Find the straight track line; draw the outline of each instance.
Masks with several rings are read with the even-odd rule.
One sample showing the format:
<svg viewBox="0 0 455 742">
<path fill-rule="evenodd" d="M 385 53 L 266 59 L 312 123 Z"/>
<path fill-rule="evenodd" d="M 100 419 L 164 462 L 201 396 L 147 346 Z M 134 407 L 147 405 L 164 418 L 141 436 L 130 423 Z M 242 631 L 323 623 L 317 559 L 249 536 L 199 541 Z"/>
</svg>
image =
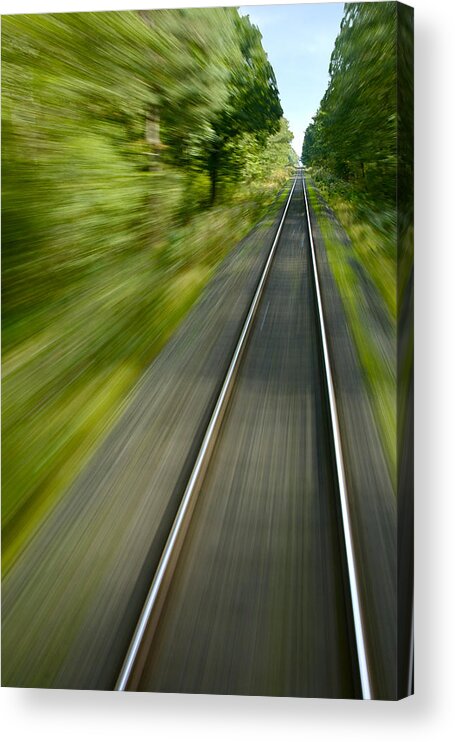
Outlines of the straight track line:
<svg viewBox="0 0 455 742">
<path fill-rule="evenodd" d="M 178 539 L 187 523 L 187 519 L 194 506 L 197 497 L 200 480 L 206 468 L 217 432 L 227 404 L 247 341 L 267 279 L 297 180 L 296 175 L 286 205 L 257 288 L 249 310 L 220 393 L 177 513 L 133 636 L 114 690 L 122 691 L 126 690 L 145 633 L 158 599 L 160 591 L 170 565 Z"/>
<path fill-rule="evenodd" d="M 343 533 L 346 551 L 349 581 L 354 623 L 360 679 L 363 699 L 371 699 L 372 695 L 368 665 L 363 623 L 361 610 L 357 575 L 348 503 L 345 473 L 337 409 L 323 312 L 319 279 L 316 260 L 305 179 L 302 173 L 302 180 L 314 276 L 324 360 L 334 446 L 342 517 Z"/>
</svg>

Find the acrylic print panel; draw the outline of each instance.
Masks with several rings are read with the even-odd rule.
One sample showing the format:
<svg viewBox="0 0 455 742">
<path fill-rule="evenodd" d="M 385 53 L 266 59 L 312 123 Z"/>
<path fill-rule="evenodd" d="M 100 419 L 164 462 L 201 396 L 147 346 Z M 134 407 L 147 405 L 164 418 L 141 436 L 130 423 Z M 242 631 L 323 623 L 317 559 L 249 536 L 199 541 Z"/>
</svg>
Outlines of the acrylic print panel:
<svg viewBox="0 0 455 742">
<path fill-rule="evenodd" d="M 381 2 L 23 15 L 2 18 L 3 250 L 3 682 L 5 686 L 395 700 L 413 692 L 413 502 L 412 498 L 413 290 L 413 9 L 399 3 Z"/>
</svg>

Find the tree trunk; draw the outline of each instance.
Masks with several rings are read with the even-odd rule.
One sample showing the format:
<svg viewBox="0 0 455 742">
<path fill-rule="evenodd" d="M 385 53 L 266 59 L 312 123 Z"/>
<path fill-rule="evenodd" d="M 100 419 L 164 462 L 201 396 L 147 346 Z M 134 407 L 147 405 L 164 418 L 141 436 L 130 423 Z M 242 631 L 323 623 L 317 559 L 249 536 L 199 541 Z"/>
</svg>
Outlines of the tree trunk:
<svg viewBox="0 0 455 742">
<path fill-rule="evenodd" d="M 211 169 L 210 174 L 210 206 L 213 206 L 215 202 L 216 196 L 217 174 L 217 170 L 215 169 Z"/>
<path fill-rule="evenodd" d="M 219 169 L 220 151 L 218 150 L 214 150 L 211 155 L 209 165 L 210 189 L 210 206 L 214 205 L 216 199 L 217 193 L 218 173 Z"/>
</svg>

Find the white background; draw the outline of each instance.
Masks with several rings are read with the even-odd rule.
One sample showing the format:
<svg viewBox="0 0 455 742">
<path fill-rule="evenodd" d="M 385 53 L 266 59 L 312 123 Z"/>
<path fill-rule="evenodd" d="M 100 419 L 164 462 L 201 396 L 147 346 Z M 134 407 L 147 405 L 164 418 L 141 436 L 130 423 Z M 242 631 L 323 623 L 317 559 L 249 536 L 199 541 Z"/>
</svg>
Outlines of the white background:
<svg viewBox="0 0 455 742">
<path fill-rule="evenodd" d="M 137 738 L 234 741 L 246 739 L 279 742 L 296 739 L 333 740 L 411 740 L 415 742 L 454 739 L 453 710 L 455 706 L 454 659 L 455 628 L 454 591 L 455 490 L 452 479 L 455 460 L 454 411 L 454 344 L 455 195 L 453 186 L 455 122 L 453 104 L 455 86 L 454 61 L 455 44 L 453 0 L 415 0 L 416 88 L 416 424 L 416 695 L 410 699 L 395 703 L 148 694 L 118 694 L 102 692 L 1 689 L 0 696 L 0 718 L 5 740 L 47 740 L 121 740 Z M 114 1 L 3 0 L 2 13 L 169 7 L 167 2 Z M 175 2 L 169 5 L 213 5 L 233 2 Z"/>
</svg>

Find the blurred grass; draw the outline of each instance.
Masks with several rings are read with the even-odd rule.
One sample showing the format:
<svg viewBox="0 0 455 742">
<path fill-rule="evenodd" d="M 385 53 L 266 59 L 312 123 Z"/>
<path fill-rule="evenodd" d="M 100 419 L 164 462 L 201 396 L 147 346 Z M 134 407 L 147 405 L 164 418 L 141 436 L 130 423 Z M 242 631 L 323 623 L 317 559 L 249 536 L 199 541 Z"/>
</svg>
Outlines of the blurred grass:
<svg viewBox="0 0 455 742">
<path fill-rule="evenodd" d="M 338 220 L 349 236 L 354 252 L 372 279 L 383 299 L 393 319 L 397 319 L 396 234 L 397 236 L 396 207 L 373 199 L 360 191 L 354 185 L 341 180 L 322 168 L 311 167 L 309 171 L 318 190 L 337 216 Z"/>
<path fill-rule="evenodd" d="M 216 202 L 212 207 L 209 160 L 228 98 L 235 90 L 239 70 L 247 71 L 251 91 L 257 89 L 243 35 L 251 30 L 235 9 L 195 9 L 143 12 L 71 13 L 9 16 L 2 19 L 2 202 L 3 506 L 2 510 L 3 566 L 7 570 L 32 533 L 81 470 L 120 413 L 128 393 L 192 305 L 224 256 L 264 214 L 288 176 L 292 135 L 275 104 L 276 121 L 255 121 L 263 135 L 257 140 L 254 127 L 232 126 L 246 117 L 231 106 L 229 124 L 235 134 L 228 143 L 236 155 L 220 171 Z M 258 34 L 250 33 L 255 52 L 266 63 Z M 261 93 L 277 103 L 276 89 L 258 85 Z"/>
<path fill-rule="evenodd" d="M 7 329 L 7 348 L 4 338 L 3 399 L 3 449 L 4 471 L 3 524 L 3 568 L 7 570 L 43 517 L 75 478 L 120 414 L 129 391 L 168 339 L 207 283 L 220 261 L 266 212 L 276 197 L 277 180 L 260 190 L 238 189 L 230 204 L 197 214 L 186 224 L 170 230 L 159 243 L 109 261 L 101 270 L 93 270 L 57 300 L 30 317 L 32 322 L 25 333 L 22 320 Z M 181 209 L 183 205 L 177 201 L 174 208 Z"/>
<path fill-rule="evenodd" d="M 322 202 L 314 185 L 307 183 L 309 198 L 324 240 L 330 266 L 339 290 L 368 390 L 393 485 L 396 489 L 397 448 L 396 443 L 397 420 L 396 399 L 396 377 L 395 360 L 390 351 L 396 347 L 394 341 L 388 349 L 379 342 L 369 317 L 369 298 L 360 282 L 348 250 L 341 240 L 340 235 Z M 389 314 L 392 326 L 396 328 L 396 269 L 393 273 L 393 262 L 384 257 L 384 236 L 374 217 L 367 221 L 365 212 L 361 220 L 353 207 L 340 194 L 332 194 L 329 203 L 349 237 L 356 258 L 373 282 L 384 304 L 384 311 Z"/>
</svg>

